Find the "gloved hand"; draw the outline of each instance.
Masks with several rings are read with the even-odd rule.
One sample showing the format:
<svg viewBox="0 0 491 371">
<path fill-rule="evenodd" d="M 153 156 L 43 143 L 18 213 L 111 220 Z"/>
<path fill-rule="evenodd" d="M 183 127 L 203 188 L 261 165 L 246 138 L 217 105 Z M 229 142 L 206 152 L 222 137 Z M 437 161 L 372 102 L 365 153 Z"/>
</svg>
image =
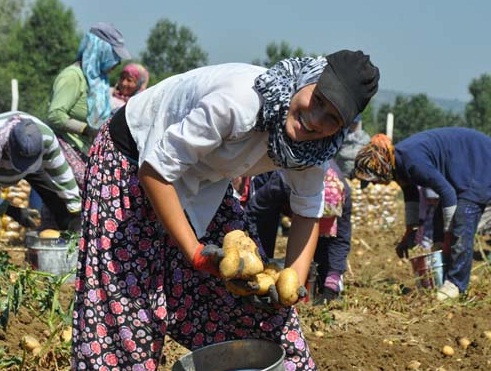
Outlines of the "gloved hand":
<svg viewBox="0 0 491 371">
<path fill-rule="evenodd" d="M 299 301 L 307 296 L 308 296 L 308 291 L 305 286 L 304 287 L 303 285 L 299 287 L 297 291 L 299 299 Z"/>
<path fill-rule="evenodd" d="M 416 243 L 415 242 L 416 236 L 418 229 L 414 227 L 407 227 L 404 235 L 401 240 L 397 245 L 396 247 L 396 251 L 397 255 L 400 259 L 409 257 L 409 253 L 408 251 L 414 247 Z"/>
<path fill-rule="evenodd" d="M 217 277 L 220 277 L 219 268 L 219 264 L 224 255 L 223 249 L 213 244 L 207 245 L 200 243 L 196 249 L 193 258 L 192 264 L 195 269 L 207 272 Z"/>
<path fill-rule="evenodd" d="M 36 210 L 25 208 L 21 208 L 9 205 L 6 210 L 5 214 L 11 217 L 21 225 L 28 228 L 36 228 L 38 223 L 37 223 L 36 219 L 40 218 L 39 217 L 39 212 Z"/>
<path fill-rule="evenodd" d="M 268 310 L 274 310 L 283 307 L 287 307 L 291 306 L 282 304 L 277 291 L 276 286 L 272 285 L 269 289 L 267 295 L 260 296 L 254 295 L 244 297 L 247 301 L 251 303 L 257 307 Z M 308 295 L 308 290 L 302 285 L 297 289 L 298 299 L 297 303 Z"/>
</svg>

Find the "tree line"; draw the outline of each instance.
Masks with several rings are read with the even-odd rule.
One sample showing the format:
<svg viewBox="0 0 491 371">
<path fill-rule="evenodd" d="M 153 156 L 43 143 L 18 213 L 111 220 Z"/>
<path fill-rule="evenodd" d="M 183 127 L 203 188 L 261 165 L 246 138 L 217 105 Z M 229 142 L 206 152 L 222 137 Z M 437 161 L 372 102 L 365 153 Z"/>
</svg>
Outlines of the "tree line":
<svg viewBox="0 0 491 371">
<path fill-rule="evenodd" d="M 53 81 L 59 72 L 74 61 L 78 46 L 84 32 L 77 29 L 77 23 L 72 9 L 63 5 L 59 0 L 0 0 L 0 92 L 0 112 L 9 111 L 11 106 L 11 79 L 17 79 L 20 93 L 19 109 L 32 114 L 42 119 L 46 117 Z M 471 81 L 468 89 L 472 98 L 466 105 L 465 113 L 461 115 L 444 110 L 436 105 L 424 93 L 406 97 L 398 96 L 393 104 L 384 104 L 376 110 L 370 104 L 362 114 L 365 130 L 371 134 L 385 131 L 386 117 L 389 112 L 394 114 L 394 128 L 393 137 L 396 142 L 419 131 L 441 126 L 464 126 L 477 129 L 491 136 L 491 74 L 482 74 Z M 188 27 L 179 25 L 167 19 L 159 19 L 151 29 L 147 39 L 145 49 L 134 60 L 146 66 L 150 73 L 150 86 L 166 77 L 208 64 L 208 54 L 199 45 L 197 36 Z M 284 58 L 322 55 L 326 53 L 307 53 L 300 48 L 293 48 L 285 41 L 268 43 L 265 51 L 266 57 L 253 59 L 251 63 L 268 67 Z M 111 84 L 115 84 L 123 65 L 120 65 L 110 73 Z"/>
</svg>

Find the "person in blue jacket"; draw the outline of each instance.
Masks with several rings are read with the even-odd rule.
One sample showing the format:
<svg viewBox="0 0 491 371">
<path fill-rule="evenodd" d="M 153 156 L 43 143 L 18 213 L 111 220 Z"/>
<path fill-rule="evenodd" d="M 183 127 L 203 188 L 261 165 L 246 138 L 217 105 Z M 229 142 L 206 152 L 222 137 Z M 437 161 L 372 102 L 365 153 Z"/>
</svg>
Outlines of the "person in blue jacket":
<svg viewBox="0 0 491 371">
<path fill-rule="evenodd" d="M 343 276 L 347 267 L 347 258 L 351 248 L 351 218 L 352 204 L 350 187 L 337 164 L 332 158 L 328 163 L 333 172 L 329 181 L 325 180 L 327 197 L 326 204 L 334 198 L 338 198 L 333 202 L 338 204 L 339 211 L 332 213 L 331 217 L 320 218 L 320 232 L 313 261 L 317 262 L 318 284 L 314 301 L 315 304 L 322 304 L 338 298 L 343 288 Z M 285 181 L 281 171 L 275 171 L 267 174 L 267 181 L 259 187 L 245 205 L 244 209 L 246 217 L 250 224 L 256 228 L 260 240 L 266 254 L 270 258 L 274 257 L 275 246 L 279 220 L 281 214 L 290 215 L 289 202 L 291 190 Z M 329 192 L 327 187 L 336 187 L 339 191 Z M 339 194 L 340 198 L 335 195 Z"/>
<path fill-rule="evenodd" d="M 491 150 L 491 137 L 473 129 L 458 127 L 446 127 L 433 129 L 417 133 L 394 145 L 388 137 L 382 134 L 375 135 L 368 144 L 359 151 L 355 160 L 354 175 L 363 182 L 386 183 L 395 180 L 401 187 L 404 195 L 406 218 L 406 233 L 396 248 L 399 257 L 408 257 L 408 249 L 414 246 L 413 240 L 417 229 L 419 197 L 418 186 L 431 188 L 438 194 L 442 208 L 444 236 L 443 251 L 446 267 L 445 281 L 438 291 L 436 299 L 441 300 L 458 297 L 467 290 L 469 283 L 473 256 L 474 238 L 480 218 L 486 206 L 491 200 L 491 171 L 487 171 Z"/>
</svg>

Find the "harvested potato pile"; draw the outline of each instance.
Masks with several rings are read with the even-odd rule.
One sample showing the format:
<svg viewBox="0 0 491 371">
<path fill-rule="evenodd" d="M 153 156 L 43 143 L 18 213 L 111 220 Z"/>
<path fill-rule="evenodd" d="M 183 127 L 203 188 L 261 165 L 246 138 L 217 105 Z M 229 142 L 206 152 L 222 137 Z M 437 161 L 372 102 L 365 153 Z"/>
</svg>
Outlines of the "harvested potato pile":
<svg viewBox="0 0 491 371">
<path fill-rule="evenodd" d="M 31 190 L 29 183 L 24 178 L 15 185 L 8 187 L 0 188 L 1 194 L 1 198 L 7 201 L 14 206 L 19 207 L 28 207 L 29 203 L 29 197 Z M 0 241 L 4 241 L 10 243 L 21 243 L 25 238 L 26 228 L 22 226 L 12 218 L 4 214 L 0 219 Z"/>
<path fill-rule="evenodd" d="M 268 295 L 271 286 L 275 286 L 278 294 L 278 298 L 281 304 L 287 306 L 292 305 L 298 301 L 298 290 L 301 285 L 297 274 L 295 270 L 291 268 L 286 268 L 282 270 L 279 266 L 273 263 L 264 265 L 260 256 L 256 245 L 253 240 L 246 235 L 243 231 L 237 230 L 228 233 L 224 238 L 223 248 L 224 250 L 224 257 L 221 261 L 219 266 L 221 276 L 226 280 L 226 288 L 232 293 L 240 296 L 259 295 L 259 296 Z"/>
</svg>

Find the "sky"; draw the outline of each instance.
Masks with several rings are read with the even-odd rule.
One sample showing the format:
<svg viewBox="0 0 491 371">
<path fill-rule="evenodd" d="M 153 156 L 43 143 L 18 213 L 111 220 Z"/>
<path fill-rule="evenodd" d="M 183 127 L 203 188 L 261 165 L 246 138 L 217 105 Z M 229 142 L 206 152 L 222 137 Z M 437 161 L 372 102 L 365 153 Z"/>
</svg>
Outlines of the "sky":
<svg viewBox="0 0 491 371">
<path fill-rule="evenodd" d="M 403 1 L 393 0 L 349 0 L 339 1 L 317 0 L 207 0 L 140 0 L 136 1 L 116 0 L 60 0 L 64 5 L 73 10 L 79 31 L 86 32 L 92 24 L 101 21 L 113 23 L 123 34 L 129 51 L 137 58 L 146 47 L 146 42 L 151 30 L 159 20 L 166 19 L 178 25 L 188 27 L 197 38 L 197 43 L 208 55 L 208 63 L 213 64 L 231 62 L 249 62 L 266 59 L 266 46 L 272 42 L 279 43 L 285 41 L 294 49 L 301 48 L 306 54 L 328 54 L 342 49 L 361 50 L 370 55 L 373 63 L 379 67 L 381 75 L 379 88 L 410 94 L 422 93 L 434 98 L 455 99 L 468 102 L 471 98 L 468 89 L 470 83 L 484 74 L 491 74 L 491 23 L 489 19 L 491 12 L 491 1 L 481 0 L 447 0 L 443 1 L 417 0 Z"/>
</svg>

